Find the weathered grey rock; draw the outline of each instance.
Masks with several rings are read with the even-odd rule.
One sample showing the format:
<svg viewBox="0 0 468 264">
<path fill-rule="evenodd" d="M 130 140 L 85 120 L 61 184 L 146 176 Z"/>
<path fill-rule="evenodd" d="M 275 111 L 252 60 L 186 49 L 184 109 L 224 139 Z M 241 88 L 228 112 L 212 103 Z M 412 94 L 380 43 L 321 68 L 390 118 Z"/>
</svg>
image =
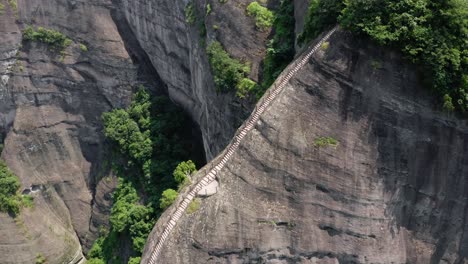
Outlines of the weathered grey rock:
<svg viewBox="0 0 468 264">
<path fill-rule="evenodd" d="M 0 132 L 7 132 L 2 156 L 10 167 L 19 177 L 23 187 L 42 186 L 41 191 L 33 192 L 35 209 L 25 209 L 16 221 L 2 212 L 0 222 L 0 263 L 34 263 L 38 254 L 42 254 L 49 263 L 73 263 L 82 259 L 82 246 L 85 251 L 97 237 L 99 226 L 107 223 L 110 202 L 101 198 L 113 190 L 111 186 L 94 189 L 99 180 L 108 173 L 103 165 L 104 155 L 101 114 L 114 107 L 124 107 L 130 102 L 131 86 L 136 82 L 137 69 L 132 62 L 111 15 L 110 1 L 78 2 L 41 0 L 37 1 L 18 1 L 18 20 L 26 24 L 56 29 L 73 39 L 72 45 L 65 49 L 65 55 L 62 59 L 59 51 L 50 49 L 44 44 L 25 41 L 20 49 L 21 35 L 13 13 L 1 16 L 1 52 L 2 56 L 0 72 L 3 81 L 0 87 Z M 80 51 L 79 43 L 87 44 L 88 52 Z"/>
<path fill-rule="evenodd" d="M 468 259 L 468 181 L 468 127 L 466 121 L 436 110 L 432 102 L 420 83 L 414 67 L 402 60 L 399 54 L 370 44 L 365 40 L 354 38 L 343 31 L 331 37 L 329 50 L 318 52 L 313 58 L 288 84 L 285 90 L 270 106 L 255 127 L 241 144 L 238 151 L 218 175 L 220 186 L 217 194 L 203 200 L 201 208 L 193 214 L 183 216 L 167 241 L 156 263 L 466 263 Z M 150 252 L 173 208 L 169 208 L 155 227 L 145 249 L 143 263 L 147 263 Z M 334 137 L 338 142 L 338 146 L 316 146 L 318 137 Z M 194 178 L 199 178 L 207 171 L 203 169 Z"/>
<path fill-rule="evenodd" d="M 206 155 L 209 160 L 219 153 L 230 140 L 235 130 L 248 115 L 253 106 L 246 100 L 240 100 L 234 96 L 233 92 L 226 94 L 216 92 L 205 52 L 205 44 L 216 38 L 224 45 L 227 51 L 235 57 L 250 62 L 252 70 L 250 78 L 259 80 L 259 70 L 260 64 L 265 54 L 267 37 L 270 32 L 260 32 L 256 30 L 253 18 L 246 16 L 245 9 L 250 1 L 242 0 L 230 0 L 223 4 L 216 1 L 210 3 L 212 10 L 210 14 L 205 16 L 205 8 L 207 3 L 203 1 L 192 1 L 196 7 L 200 10 L 193 25 L 186 23 L 185 10 L 188 1 L 154 0 L 116 0 L 136 38 L 148 55 L 161 78 L 166 85 L 171 99 L 184 108 L 200 127 L 202 133 Z M 199 30 L 203 27 L 202 18 L 206 20 L 206 28 L 208 41 L 204 41 L 200 36 Z"/>
</svg>

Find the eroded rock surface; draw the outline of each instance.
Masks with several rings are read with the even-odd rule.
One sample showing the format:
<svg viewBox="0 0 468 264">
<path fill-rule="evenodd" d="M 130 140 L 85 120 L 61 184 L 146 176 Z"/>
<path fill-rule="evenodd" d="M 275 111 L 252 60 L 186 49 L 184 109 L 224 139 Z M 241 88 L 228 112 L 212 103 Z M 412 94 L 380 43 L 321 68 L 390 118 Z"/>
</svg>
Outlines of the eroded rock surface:
<svg viewBox="0 0 468 264">
<path fill-rule="evenodd" d="M 468 166 L 468 122 L 435 110 L 430 98 L 424 91 L 416 73 L 398 54 L 372 45 L 340 31 L 331 38 L 329 48 L 318 52 L 313 58 L 288 84 L 285 90 L 269 108 L 240 146 L 239 150 L 220 173 L 218 193 L 203 200 L 200 210 L 182 218 L 168 239 L 158 259 L 158 263 L 466 263 L 468 259 Z M 143 263 L 148 260 L 151 242 L 156 240 L 167 220 L 167 212 L 157 224 L 145 249 Z M 316 146 L 318 137 L 331 137 L 339 141 L 337 146 Z"/>
<path fill-rule="evenodd" d="M 197 10 L 195 21 L 191 24 L 186 22 L 185 11 L 189 1 L 154 0 L 115 0 L 116 5 L 124 12 L 128 24 L 166 85 L 171 99 L 183 107 L 200 127 L 202 133 L 207 159 L 210 160 L 220 152 L 230 140 L 236 129 L 250 113 L 253 105 L 246 100 L 240 100 L 234 96 L 233 92 L 227 94 L 217 92 L 214 86 L 209 64 L 205 52 L 205 44 L 216 39 L 222 43 L 227 51 L 233 56 L 249 63 L 252 69 L 250 77 L 258 82 L 261 62 L 265 54 L 267 39 L 270 32 L 260 32 L 255 29 L 255 22 L 252 17 L 246 16 L 245 9 L 250 1 L 242 0 L 231 0 L 224 3 L 217 1 L 210 2 L 211 10 L 210 15 L 205 14 L 208 2 L 202 1 L 190 1 Z M 207 40 L 200 36 L 203 27 L 207 33 Z"/>
<path fill-rule="evenodd" d="M 16 220 L 2 213 L 0 229 L 0 263 L 33 263 L 39 254 L 45 257 L 49 263 L 73 263 L 82 259 L 82 249 L 88 248 L 97 236 L 100 224 L 106 224 L 110 203 L 101 198 L 113 190 L 113 186 L 95 188 L 101 178 L 107 174 L 102 165 L 104 160 L 101 113 L 115 107 L 125 107 L 129 102 L 133 86 L 137 78 L 137 69 L 133 64 L 111 15 L 110 3 L 106 1 L 96 1 L 92 3 L 60 0 L 54 1 L 18 1 L 18 15 L 13 12 L 0 16 L 2 32 L 1 45 L 3 58 L 1 71 L 2 81 L 0 93 L 1 122 L 2 132 L 7 132 L 2 156 L 20 179 L 22 187 L 40 186 L 31 194 L 34 198 L 34 209 L 25 209 Z M 34 42 L 22 42 L 20 28 L 28 24 L 59 30 L 74 41 L 62 54 L 42 43 Z M 87 45 L 88 52 L 80 50 L 79 43 Z M 97 202 L 93 204 L 95 194 Z"/>
</svg>

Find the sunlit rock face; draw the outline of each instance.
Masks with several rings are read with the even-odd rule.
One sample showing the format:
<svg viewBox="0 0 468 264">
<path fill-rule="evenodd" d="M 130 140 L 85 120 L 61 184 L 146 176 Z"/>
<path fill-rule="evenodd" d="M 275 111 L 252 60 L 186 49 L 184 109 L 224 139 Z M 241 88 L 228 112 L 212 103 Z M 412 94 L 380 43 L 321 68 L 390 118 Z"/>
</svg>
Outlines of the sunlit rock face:
<svg viewBox="0 0 468 264">
<path fill-rule="evenodd" d="M 5 214 L 0 214 L 0 263 L 34 263 L 37 257 L 43 255 L 49 263 L 75 263 L 83 260 L 82 251 L 89 247 L 98 234 L 98 227 L 106 222 L 110 203 L 108 193 L 113 189 L 112 182 L 98 183 L 108 172 L 102 170 L 104 158 L 101 113 L 115 107 L 125 107 L 131 98 L 131 86 L 136 80 L 137 73 L 111 15 L 109 1 L 97 1 L 90 3 L 60 0 L 54 1 L 38 1 L 19 1 L 17 14 L 7 5 L 6 13 L 0 16 L 0 113 L 0 131 L 5 137 L 5 147 L 1 156 L 19 177 L 23 189 L 34 197 L 34 208 L 23 210 L 20 216 L 15 219 Z M 62 54 L 57 50 L 53 50 L 45 44 L 34 42 L 23 42 L 20 29 L 28 24 L 59 30 L 74 41 Z M 79 47 L 80 42 L 87 46 L 88 52 L 82 51 Z"/>
<path fill-rule="evenodd" d="M 158 263 L 465 263 L 468 259 L 467 211 L 468 185 L 468 129 L 466 121 L 436 110 L 431 98 L 421 85 L 414 67 L 402 60 L 400 55 L 340 31 L 329 40 L 329 47 L 324 46 L 291 80 L 241 144 L 238 151 L 219 175 L 219 186 L 217 194 L 203 200 L 200 210 L 182 218 L 168 239 L 158 259 Z M 147 263 L 151 250 L 151 242 L 156 241 L 169 216 L 164 215 L 157 224 L 146 248 L 143 263 Z M 331 137 L 339 143 L 335 146 L 319 144 L 320 137 Z"/>
</svg>

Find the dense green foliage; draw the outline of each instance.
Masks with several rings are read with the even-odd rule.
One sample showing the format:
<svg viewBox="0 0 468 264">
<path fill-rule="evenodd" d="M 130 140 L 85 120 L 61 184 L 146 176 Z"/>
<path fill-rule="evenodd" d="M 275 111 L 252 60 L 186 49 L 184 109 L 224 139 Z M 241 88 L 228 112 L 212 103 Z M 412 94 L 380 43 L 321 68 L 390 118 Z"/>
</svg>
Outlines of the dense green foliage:
<svg viewBox="0 0 468 264">
<path fill-rule="evenodd" d="M 190 175 L 196 172 L 196 167 L 193 161 L 189 160 L 179 163 L 173 173 L 173 176 L 176 182 L 180 185 L 184 185 L 189 179 Z"/>
<path fill-rule="evenodd" d="M 462 111 L 468 111 L 468 1 L 462 0 L 435 1 L 431 0 L 415 0 L 411 1 L 397 0 L 388 1 L 378 0 L 369 1 L 358 0 L 354 1 L 345 1 L 346 6 L 342 12 L 341 24 L 352 31 L 365 33 L 380 44 L 389 45 L 398 48 L 413 61 L 420 64 L 424 69 L 425 77 L 429 80 L 437 94 L 442 97 L 446 94 L 444 102 L 451 101 L 450 97 L 456 99 L 454 104 L 444 104 L 449 110 L 455 107 Z"/>
<path fill-rule="evenodd" d="M 165 209 L 171 205 L 174 202 L 178 195 L 177 191 L 176 191 L 172 189 L 166 189 L 162 194 L 162 196 L 160 200 L 160 208 L 164 210 Z"/>
<path fill-rule="evenodd" d="M 270 87 L 279 75 L 287 66 L 291 62 L 294 57 L 294 26 L 295 22 L 294 17 L 294 8 L 292 2 L 293 1 L 283 0 L 279 8 L 275 13 L 275 18 L 273 23 L 274 33 L 273 37 L 268 43 L 266 56 L 263 62 L 263 75 L 261 88 L 257 92 L 257 97 L 262 96 L 265 91 Z"/>
<path fill-rule="evenodd" d="M 247 93 L 254 89 L 256 85 L 253 81 L 247 78 L 247 76 L 250 71 L 249 65 L 231 57 L 224 49 L 220 42 L 214 41 L 207 48 L 207 52 L 212 71 L 213 71 L 215 85 L 219 91 L 226 92 L 235 89 L 237 97 L 245 97 Z"/>
<path fill-rule="evenodd" d="M 20 187 L 19 181 L 16 175 L 13 174 L 8 168 L 4 161 L 0 160 L 0 212 L 6 212 L 11 214 L 16 215 L 20 212 L 21 207 L 23 204 L 22 197 L 17 193 Z"/>
<path fill-rule="evenodd" d="M 104 125 L 104 133 L 115 149 L 113 169 L 120 177 L 118 186 L 113 195 L 114 204 L 111 210 L 110 221 L 110 230 L 104 231 L 88 253 L 88 257 L 97 263 L 101 261 L 108 263 L 123 263 L 118 253 L 123 241 L 132 240 L 132 257 L 128 263 L 138 262 L 138 257 L 141 253 L 147 238 L 157 218 L 162 211 L 160 207 L 160 200 L 163 196 L 163 191 L 177 187 L 178 183 L 172 176 L 179 164 L 181 172 L 186 167 L 190 170 L 195 170 L 195 164 L 189 160 L 180 166 L 180 161 L 189 159 L 191 148 L 191 142 L 187 139 L 191 136 L 190 120 L 166 98 L 158 97 L 152 99 L 142 86 L 135 94 L 128 109 L 116 109 L 103 115 Z"/>
<path fill-rule="evenodd" d="M 254 1 L 249 4 L 246 9 L 249 16 L 253 16 L 254 17 L 256 22 L 256 26 L 258 29 L 263 31 L 266 30 L 272 26 L 274 18 L 273 12 L 271 11 L 267 8 L 261 5 L 256 1 Z"/>
<path fill-rule="evenodd" d="M 242 78 L 236 87 L 236 96 L 240 98 L 243 98 L 247 96 L 250 92 L 254 91 L 257 87 L 258 86 L 257 83 L 252 80 L 248 78 Z"/>
<path fill-rule="evenodd" d="M 446 110 L 453 110 L 468 111 L 468 1 L 464 0 L 410 0 L 312 0 L 309 8 L 309 12 L 304 31 L 299 40 L 308 41 L 315 37 L 328 26 L 336 23 L 338 16 L 341 25 L 351 31 L 368 35 L 379 44 L 386 45 L 400 49 L 410 60 L 420 65 L 426 82 L 439 97 L 443 99 L 443 105 Z"/>
<path fill-rule="evenodd" d="M 25 40 L 42 42 L 47 44 L 51 46 L 51 47 L 63 49 L 67 47 L 71 44 L 72 40 L 68 38 L 64 34 L 58 31 L 51 29 L 47 29 L 42 27 L 38 27 L 36 31 L 32 26 L 27 26 L 23 31 L 23 39 Z"/>
<path fill-rule="evenodd" d="M 310 0 L 308 11 L 303 31 L 298 37 L 298 43 L 304 43 L 310 41 L 316 37 L 326 28 L 337 23 L 337 20 L 344 6 L 343 0 Z"/>
</svg>

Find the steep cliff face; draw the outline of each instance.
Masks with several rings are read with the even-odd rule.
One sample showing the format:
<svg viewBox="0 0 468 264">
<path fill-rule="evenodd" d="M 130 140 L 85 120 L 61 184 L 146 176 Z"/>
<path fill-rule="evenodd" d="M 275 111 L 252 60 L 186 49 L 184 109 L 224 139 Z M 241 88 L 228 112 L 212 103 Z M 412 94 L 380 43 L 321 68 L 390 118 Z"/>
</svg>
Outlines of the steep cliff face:
<svg viewBox="0 0 468 264">
<path fill-rule="evenodd" d="M 137 69 L 133 64 L 110 14 L 110 3 L 103 1 L 88 3 L 69 1 L 23 1 L 19 0 L 16 14 L 6 1 L 2 1 L 9 8 L 5 14 L 0 15 L 2 32 L 0 40 L 2 59 L 0 92 L 1 122 L 2 132 L 7 132 L 2 156 L 21 181 L 22 189 L 34 197 L 34 209 L 24 209 L 18 218 L 14 219 L 2 213 L 0 223 L 0 263 L 33 263 L 39 254 L 43 256 L 51 263 L 73 263 L 82 258 L 80 242 L 88 248 L 96 236 L 98 227 L 105 221 L 110 202 L 102 197 L 113 188 L 110 183 L 101 183 L 93 205 L 94 190 L 98 180 L 107 175 L 103 165 L 103 140 L 100 117 L 103 111 L 128 104 L 131 94 L 131 84 L 136 83 Z M 22 42 L 20 28 L 26 24 L 57 29 L 72 38 L 73 42 L 62 54 L 44 44 L 36 42 Z M 87 45 L 88 52 L 80 50 L 79 43 Z"/>
<path fill-rule="evenodd" d="M 267 40 L 269 33 L 256 30 L 253 18 L 246 16 L 245 9 L 250 1 L 240 0 L 227 1 L 223 4 L 218 1 L 179 1 L 159 0 L 155 1 L 147 0 L 138 1 L 128 0 L 115 0 L 116 5 L 124 13 L 126 20 L 142 47 L 147 53 L 158 73 L 166 85 L 171 99 L 183 107 L 200 126 L 208 161 L 221 151 L 230 140 L 235 130 L 249 114 L 252 108 L 252 102 L 238 99 L 231 93 L 220 93 L 216 91 L 205 51 L 205 44 L 209 41 L 216 39 L 222 43 L 226 49 L 232 56 L 250 63 L 252 69 L 250 76 L 253 80 L 259 80 L 261 62 L 265 54 Z M 194 23 L 187 23 L 185 11 L 189 4 L 193 5 L 195 12 Z M 207 5 L 210 5 L 210 12 L 206 11 Z M 204 35 L 201 31 L 206 31 L 206 40 Z"/>
<path fill-rule="evenodd" d="M 217 194 L 202 200 L 200 209 L 192 214 L 183 216 L 169 237 L 158 259 L 158 263 L 466 263 L 468 259 L 468 166 L 468 122 L 435 110 L 413 67 L 401 59 L 400 54 L 371 45 L 368 41 L 355 38 L 344 32 L 339 32 L 330 39 L 328 48 L 324 46 L 290 81 L 283 92 L 269 107 L 226 166 L 218 175 L 220 188 Z M 157 240 L 167 221 L 167 215 L 163 215 L 149 241 Z M 145 250 L 144 261 L 147 261 L 152 249 L 149 243 Z M 203 170 L 196 177 L 200 178 L 207 171 Z"/>
<path fill-rule="evenodd" d="M 269 32 L 256 32 L 253 19 L 244 15 L 247 1 L 213 2 L 211 15 L 197 14 L 200 19 L 194 26 L 185 22 L 185 2 L 169 2 L 101 0 L 88 2 L 62 0 L 18 1 L 15 9 L 6 1 L 0 1 L 6 8 L 0 16 L 0 132 L 5 139 L 5 146 L 2 157 L 19 177 L 24 191 L 34 197 L 35 208 L 24 210 L 16 220 L 1 213 L 0 246 L 1 263 L 31 263 L 40 253 L 51 263 L 75 262 L 82 258 L 81 251 L 88 249 L 96 238 L 101 225 L 106 225 L 111 203 L 110 194 L 115 187 L 115 179 L 100 180 L 110 174 L 105 159 L 104 139 L 101 130 L 101 113 L 115 107 L 124 107 L 129 103 L 133 87 L 142 82 L 156 94 L 166 92 L 190 113 L 203 136 L 207 159 L 211 158 L 222 149 L 250 111 L 253 102 L 235 98 L 234 93 L 220 94 L 215 90 L 205 54 L 204 36 L 200 37 L 200 20 L 208 31 L 207 38 L 220 40 L 231 54 L 252 64 L 251 78 L 258 81 L 260 66 Z M 72 39 L 73 43 L 63 53 L 42 43 L 22 41 L 21 31 L 26 25 L 41 26 L 58 30 Z M 200 12 L 206 8 L 206 3 L 194 2 Z M 239 15 L 229 19 L 231 11 Z M 87 51 L 81 49 L 79 44 L 85 44 Z"/>
</svg>

